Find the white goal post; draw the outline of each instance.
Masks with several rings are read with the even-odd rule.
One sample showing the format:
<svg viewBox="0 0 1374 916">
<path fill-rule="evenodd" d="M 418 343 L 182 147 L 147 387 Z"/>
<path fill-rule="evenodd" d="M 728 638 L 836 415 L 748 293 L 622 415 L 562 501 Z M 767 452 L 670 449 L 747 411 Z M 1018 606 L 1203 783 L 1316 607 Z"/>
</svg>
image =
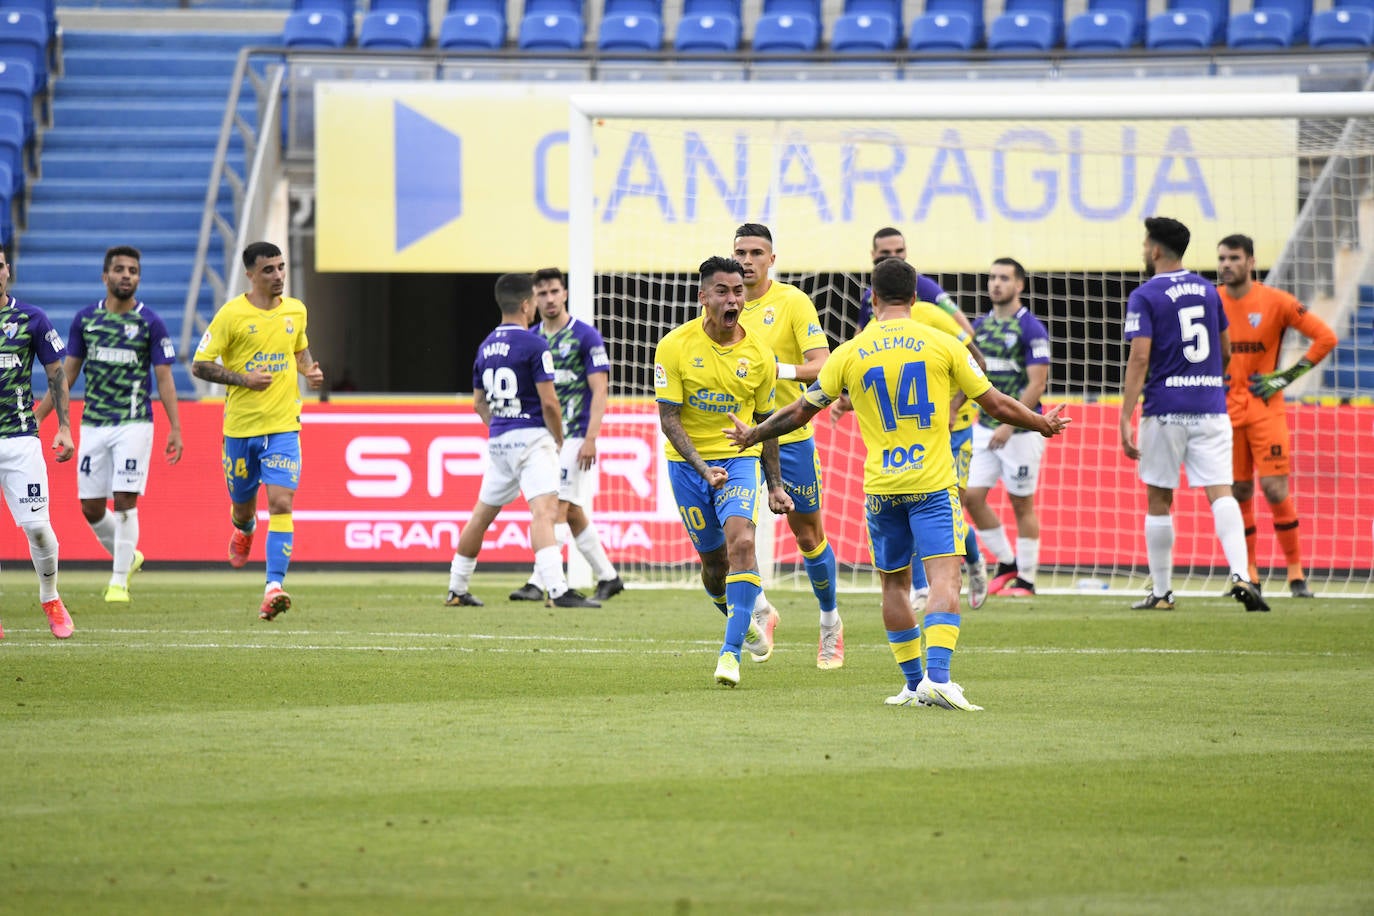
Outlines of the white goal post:
<svg viewBox="0 0 1374 916">
<path fill-rule="evenodd" d="M 653 391 L 634 381 L 657 340 L 695 303 L 695 265 L 709 255 L 726 253 L 736 224 L 759 221 L 772 225 L 779 253 L 776 277 L 801 286 L 816 300 L 834 347 L 851 331 L 866 269 L 853 256 L 866 257 L 871 231 L 890 223 L 903 230 L 917 270 L 940 279 L 970 317 L 980 310 L 981 268 L 998 256 L 1018 256 L 1039 233 L 1064 234 L 1069 254 L 1025 262 L 1036 284 L 1026 292 L 1033 311 L 1058 310 L 1050 332 L 1067 355 L 1052 371 L 1047 401 L 1073 404 L 1067 411 L 1115 416 L 1121 323 L 1096 320 L 1119 312 L 1140 274 L 1121 259 L 1137 259 L 1149 195 L 1132 195 L 1111 224 L 1065 218 L 979 233 L 973 223 L 942 224 L 924 209 L 845 201 L 846 250 L 828 264 L 815 251 L 837 250 L 833 215 L 789 222 L 777 199 L 789 162 L 847 155 L 854 129 L 894 136 L 909 158 L 930 157 L 957 173 L 959 150 L 947 161 L 952 125 L 987 125 L 1000 136 L 1021 130 L 1031 148 L 1004 155 L 972 128 L 952 134 L 992 159 L 994 180 L 982 192 L 1013 216 L 1034 210 L 1012 178 L 1002 187 L 1007 158 L 1024 152 L 1063 159 L 1054 193 L 1074 197 L 1083 213 L 1109 210 L 1125 168 L 1147 170 L 1176 151 L 1172 135 L 1151 136 L 1151 125 L 1185 123 L 1216 133 L 1201 168 L 1227 174 L 1226 200 L 1240 202 L 1233 214 L 1215 200 L 1216 224 L 1199 219 L 1185 265 L 1203 272 L 1215 269 L 1215 241 L 1236 231 L 1265 238 L 1260 277 L 1289 253 L 1291 238 L 1323 163 L 1336 155 L 1347 121 L 1361 123 L 1359 157 L 1374 157 L 1374 92 L 1299 93 L 1290 81 L 1141 80 L 1107 83 L 1085 80 L 1081 90 L 1062 82 L 811 84 L 786 89 L 747 83 L 673 84 L 575 92 L 569 96 L 568 199 L 570 305 L 575 315 L 599 325 L 613 357 L 612 398 L 640 399 L 638 422 L 650 422 Z M 1046 465 L 1058 468 L 1060 490 L 1083 500 L 1072 513 L 1047 505 L 1056 523 L 1044 525 L 1053 588 L 1088 580 L 1124 589 L 1143 585 L 1143 492 L 1114 440 L 1087 422 L 1068 435 L 1093 438 L 1091 456 L 1050 447 Z M 1369 593 L 1374 485 L 1316 470 L 1330 449 L 1364 449 L 1369 436 L 1350 442 L 1346 430 L 1374 418 L 1374 413 L 1338 416 L 1315 401 L 1293 421 L 1294 431 L 1295 491 L 1304 531 L 1304 553 L 1317 581 Z M 607 200 L 660 195 L 641 180 L 624 193 L 608 184 L 606 156 L 616 154 L 615 130 L 648 134 L 646 158 L 627 164 L 650 161 L 659 130 L 674 142 L 688 129 L 706 152 L 717 198 L 746 185 L 744 167 L 730 173 L 726 153 L 805 136 L 804 152 L 776 157 L 756 202 L 660 201 L 631 221 L 607 210 Z M 1181 497 L 1179 565 L 1184 589 L 1209 593 L 1219 583 L 1220 552 L 1197 505 Z M 611 557 L 640 582 L 690 582 L 697 566 L 655 546 L 641 554 Z M 827 508 L 827 537 L 848 539 L 840 563 L 848 587 L 873 586 L 858 525 L 832 531 L 830 514 L 863 516 L 861 505 Z M 1282 577 L 1268 511 L 1256 490 L 1261 566 Z M 804 587 L 798 564 L 788 558 L 786 525 L 775 524 L 781 558 L 772 571 Z M 1102 147 L 1091 130 L 1095 124 L 1139 125 L 1117 129 L 1123 149 Z M 1157 165 L 1165 203 L 1185 179 Z M 920 256 L 923 248 L 947 253 L 955 242 L 964 247 L 957 264 Z M 861 464 L 861 446 L 853 436 L 835 465 Z M 1125 506 L 1131 520 L 1096 531 L 1093 524 Z M 1349 304 L 1323 292 L 1333 327 Z M 788 263 L 788 244 L 814 253 L 806 264 Z M 593 518 L 616 517 L 616 504 L 599 497 Z M 731 124 L 769 125 L 745 139 Z M 1374 454 L 1358 454 L 1345 468 L 1367 467 Z M 1076 543 L 1093 546 L 1076 553 L 1065 541 L 1070 527 Z M 1307 390 L 1318 391 L 1320 370 L 1310 373 Z M 1086 176 L 1100 158 L 1106 177 Z M 1190 218 L 1163 205 L 1158 214 Z M 1045 123 L 1053 142 L 1035 133 Z M 881 188 L 855 192 L 876 199 Z M 836 480 L 850 472 L 826 467 Z"/>
</svg>

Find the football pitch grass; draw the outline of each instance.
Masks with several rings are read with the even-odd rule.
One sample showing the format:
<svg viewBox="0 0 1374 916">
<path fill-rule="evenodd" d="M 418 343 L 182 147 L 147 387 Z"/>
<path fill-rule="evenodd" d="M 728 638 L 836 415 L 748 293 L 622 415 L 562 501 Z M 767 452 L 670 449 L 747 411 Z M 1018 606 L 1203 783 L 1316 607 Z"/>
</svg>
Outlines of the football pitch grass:
<svg viewBox="0 0 1374 916">
<path fill-rule="evenodd" d="M 741 687 L 729 691 L 711 680 L 723 622 L 699 591 L 628 590 L 599 610 L 558 610 L 505 600 L 518 577 L 479 574 L 473 586 L 486 608 L 442 608 L 446 573 L 293 574 L 294 609 L 271 624 L 256 620 L 260 574 L 145 572 L 134 579 L 132 606 L 107 606 L 99 598 L 104 573 L 63 572 L 63 591 L 78 630 L 66 643 L 52 639 L 36 602 L 32 571 L 13 564 L 0 576 L 6 637 L 0 644 L 0 911 L 18 913 L 695 913 L 1374 913 L 1374 601 L 1275 599 L 1272 614 L 1247 614 L 1229 598 L 1186 598 L 1176 612 L 1131 612 L 1122 594 L 994 600 L 966 616 L 954 674 L 984 713 L 885 707 L 881 700 L 901 687 L 873 594 L 842 597 L 848 658 L 842 671 L 817 671 L 815 601 L 797 590 L 772 593 L 783 615 L 773 660 L 744 666 Z"/>
</svg>

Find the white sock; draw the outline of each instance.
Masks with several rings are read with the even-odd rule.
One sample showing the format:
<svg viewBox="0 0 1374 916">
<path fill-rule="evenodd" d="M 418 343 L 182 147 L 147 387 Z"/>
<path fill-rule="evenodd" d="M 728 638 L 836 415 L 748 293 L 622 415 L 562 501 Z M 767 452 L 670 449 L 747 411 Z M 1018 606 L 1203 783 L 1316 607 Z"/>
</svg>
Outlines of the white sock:
<svg viewBox="0 0 1374 916">
<path fill-rule="evenodd" d="M 535 564 L 536 574 L 543 584 L 551 598 L 556 599 L 565 593 L 568 589 L 563 567 L 561 554 L 559 546 L 548 546 L 537 551 L 535 557 Z"/>
<path fill-rule="evenodd" d="M 754 610 L 755 612 L 762 613 L 766 612 L 769 605 L 765 592 L 761 589 L 756 599 Z"/>
<path fill-rule="evenodd" d="M 1172 557 L 1175 535 L 1171 515 L 1146 515 L 1145 520 L 1144 531 L 1147 548 L 1147 559 L 1152 581 L 1152 594 L 1162 598 L 1171 591 Z"/>
<path fill-rule="evenodd" d="M 999 526 L 989 529 L 976 529 L 977 535 L 987 550 L 1001 563 L 1009 564 L 1016 561 L 1016 556 L 1013 552 L 1003 527 Z"/>
<path fill-rule="evenodd" d="M 115 550 L 117 525 L 116 521 L 111 512 L 107 511 L 100 519 L 93 523 L 89 523 L 92 530 L 107 552 L 113 555 Z"/>
<path fill-rule="evenodd" d="M 129 574 L 139 536 L 139 524 L 137 508 L 115 512 L 115 534 L 113 556 L 113 569 L 110 584 L 127 587 Z"/>
<path fill-rule="evenodd" d="M 1016 544 L 1016 560 L 1018 567 L 1018 576 L 1025 581 L 1034 584 L 1038 569 L 1038 559 L 1040 543 L 1040 539 L 1018 538 Z"/>
<path fill-rule="evenodd" d="M 561 548 L 566 545 L 573 542 L 573 535 L 569 524 L 565 523 L 556 523 L 554 526 L 555 543 Z"/>
<path fill-rule="evenodd" d="M 820 625 L 824 627 L 834 627 L 840 623 L 840 617 L 837 609 L 833 610 L 825 611 L 820 611 Z"/>
<path fill-rule="evenodd" d="M 531 585 L 543 591 L 543 587 L 540 581 L 538 568 L 536 567 L 532 569 L 530 576 L 527 579 L 527 585 Z"/>
<path fill-rule="evenodd" d="M 1238 575 L 1243 579 L 1248 579 L 1248 558 L 1244 530 L 1244 524 L 1238 501 L 1231 495 L 1214 500 L 1211 505 L 1217 537 L 1220 541 L 1225 558 L 1232 574 Z"/>
<path fill-rule="evenodd" d="M 28 524 L 23 526 L 29 544 L 32 561 L 39 580 L 39 597 L 41 603 L 57 599 L 58 542 L 54 532 L 49 523 L 45 521 L 40 523 Z"/>
<path fill-rule="evenodd" d="M 469 558 L 455 553 L 451 563 L 449 589 L 456 594 L 464 594 L 468 592 L 471 577 L 475 569 L 477 561 L 475 557 Z"/>
<path fill-rule="evenodd" d="M 616 578 L 617 573 L 601 544 L 596 528 L 589 523 L 583 531 L 575 536 L 574 542 L 578 550 L 588 562 L 597 581 L 603 581 Z"/>
</svg>

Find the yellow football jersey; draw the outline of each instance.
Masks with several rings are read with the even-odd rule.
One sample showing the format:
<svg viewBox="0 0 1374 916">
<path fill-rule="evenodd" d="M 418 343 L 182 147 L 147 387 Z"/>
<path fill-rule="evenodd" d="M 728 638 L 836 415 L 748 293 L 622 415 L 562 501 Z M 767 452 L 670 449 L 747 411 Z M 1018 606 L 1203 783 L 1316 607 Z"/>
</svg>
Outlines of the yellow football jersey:
<svg viewBox="0 0 1374 916">
<path fill-rule="evenodd" d="M 758 299 L 746 302 L 740 314 L 740 322 L 750 332 L 761 336 L 780 362 L 796 365 L 803 363 L 806 350 L 829 348 L 829 342 L 820 324 L 815 307 L 807 295 L 795 286 L 773 281 L 767 291 Z M 809 383 L 779 379 L 777 383 L 776 404 L 780 410 L 801 397 Z M 779 444 L 803 441 L 813 436 L 812 427 L 808 424 L 779 438 Z"/>
<path fill-rule="evenodd" d="M 864 492 L 885 495 L 939 492 L 954 486 L 956 479 L 949 441 L 949 405 L 955 386 L 971 398 L 980 396 L 992 386 L 966 347 L 948 334 L 909 318 L 871 322 L 851 340 L 842 344 L 832 353 L 815 384 L 804 395 L 810 403 L 824 407 L 848 390 L 866 449 Z"/>
<path fill-rule="evenodd" d="M 966 347 L 971 337 L 945 310 L 938 305 L 926 302 L 918 301 L 910 309 L 911 317 L 918 322 L 929 325 L 950 334 Z M 966 400 L 957 414 L 951 426 L 951 432 L 960 431 L 971 427 L 977 418 L 977 406 L 970 400 Z"/>
<path fill-rule="evenodd" d="M 268 388 L 258 392 L 242 386 L 227 386 L 223 430 L 226 436 L 238 438 L 299 430 L 301 409 L 296 354 L 308 347 L 306 332 L 306 307 L 300 300 L 284 297 L 276 308 L 268 310 L 257 308 L 242 295 L 222 306 L 203 335 L 194 358 L 203 361 L 221 360 L 227 369 L 238 373 L 264 368 L 274 375 Z"/>
<path fill-rule="evenodd" d="M 729 347 L 720 347 L 703 331 L 703 318 L 699 317 L 675 329 L 659 341 L 654 357 L 654 383 L 656 400 L 681 405 L 682 425 L 701 457 L 708 461 L 761 453 L 761 445 L 756 445 L 742 452 L 725 437 L 724 430 L 733 426 L 727 414 L 733 411 L 744 423 L 752 425 L 755 414 L 768 414 L 774 410 L 776 363 L 773 354 L 758 336 L 747 331 L 743 340 Z M 665 447 L 668 460 L 681 461 L 682 457 L 669 442 Z"/>
</svg>

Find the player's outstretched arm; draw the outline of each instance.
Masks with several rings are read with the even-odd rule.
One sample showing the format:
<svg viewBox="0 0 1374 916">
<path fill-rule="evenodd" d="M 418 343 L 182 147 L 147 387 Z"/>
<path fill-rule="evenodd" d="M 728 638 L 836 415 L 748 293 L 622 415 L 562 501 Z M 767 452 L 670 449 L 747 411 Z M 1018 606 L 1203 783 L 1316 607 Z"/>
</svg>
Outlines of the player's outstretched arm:
<svg viewBox="0 0 1374 916">
<path fill-rule="evenodd" d="M 1040 432 L 1042 436 L 1049 438 L 1061 433 L 1072 420 L 1062 416 L 1063 405 L 1056 405 L 1044 414 L 1037 413 L 1029 408 L 1019 400 L 1011 397 L 993 388 L 989 388 L 986 392 L 975 399 L 983 410 L 989 415 L 1007 425 Z"/>
<path fill-rule="evenodd" d="M 724 435 L 741 450 L 792 431 L 806 424 L 821 408 L 809 403 L 802 397 L 775 413 L 756 426 L 748 426 L 732 412 L 728 414 L 733 424 L 733 428 L 724 428 Z"/>
</svg>

